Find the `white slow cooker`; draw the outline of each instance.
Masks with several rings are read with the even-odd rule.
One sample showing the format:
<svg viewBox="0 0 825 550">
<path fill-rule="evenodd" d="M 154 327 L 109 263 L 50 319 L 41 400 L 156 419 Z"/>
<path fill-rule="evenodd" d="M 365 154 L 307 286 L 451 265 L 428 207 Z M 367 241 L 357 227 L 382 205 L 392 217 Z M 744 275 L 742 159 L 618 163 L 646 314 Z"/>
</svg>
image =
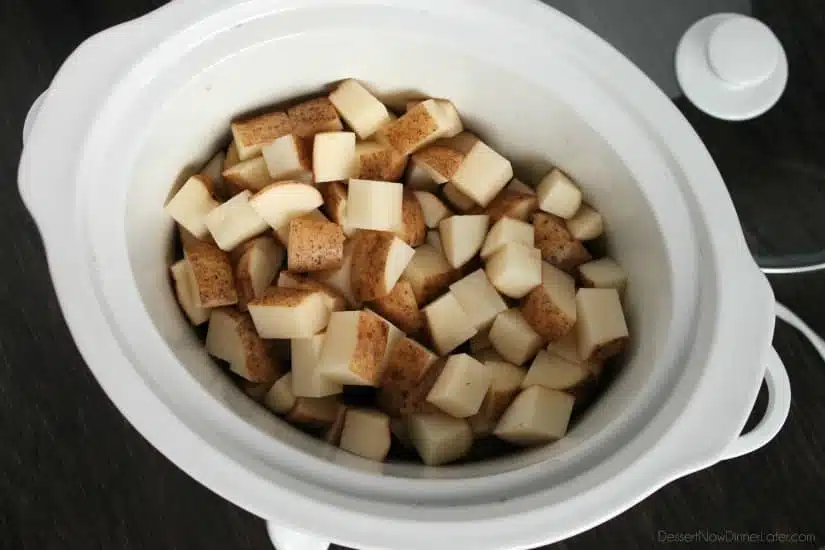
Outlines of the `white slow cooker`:
<svg viewBox="0 0 825 550">
<path fill-rule="evenodd" d="M 620 513 L 671 480 L 760 447 L 776 434 L 787 414 L 790 397 L 786 370 L 771 347 L 775 308 L 771 289 L 749 255 L 729 196 L 707 150 L 673 105 L 637 68 L 599 38 L 565 16 L 533 0 L 177 0 L 146 16 L 88 39 L 67 60 L 32 114 L 19 172 L 20 191 L 42 234 L 55 287 L 67 322 L 83 356 L 104 390 L 140 433 L 183 470 L 220 495 L 271 522 L 273 535 L 291 550 L 327 541 L 363 549 L 511 550 L 538 546 L 579 533 Z M 252 403 L 212 364 L 180 314 L 166 279 L 172 225 L 161 208 L 182 167 L 202 164 L 223 139 L 230 120 L 245 111 L 310 92 L 343 77 L 357 77 L 385 96 L 414 90 L 454 100 L 467 123 L 512 161 L 527 180 L 556 163 L 583 184 L 587 198 L 606 216 L 613 254 L 629 272 L 628 314 L 634 339 L 628 362 L 609 389 L 560 442 L 511 457 L 471 465 L 435 468 L 370 463 L 305 436 Z M 752 432 L 739 436 L 764 378 L 770 393 L 768 412 Z"/>
</svg>

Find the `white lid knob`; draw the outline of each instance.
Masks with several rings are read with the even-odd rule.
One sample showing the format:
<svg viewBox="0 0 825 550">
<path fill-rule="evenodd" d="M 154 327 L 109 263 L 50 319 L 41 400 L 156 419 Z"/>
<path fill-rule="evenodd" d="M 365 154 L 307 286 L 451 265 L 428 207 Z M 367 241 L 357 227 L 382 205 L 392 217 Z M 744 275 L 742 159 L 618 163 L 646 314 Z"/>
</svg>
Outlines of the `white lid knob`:
<svg viewBox="0 0 825 550">
<path fill-rule="evenodd" d="M 788 67 L 786 57 L 780 42 L 771 30 L 758 20 L 738 14 L 717 14 L 702 19 L 689 28 L 678 45 L 676 56 L 676 68 L 678 81 L 688 99 L 700 109 L 715 117 L 730 120 L 743 120 L 759 116 L 775 104 L 784 90 L 787 80 Z"/>
</svg>

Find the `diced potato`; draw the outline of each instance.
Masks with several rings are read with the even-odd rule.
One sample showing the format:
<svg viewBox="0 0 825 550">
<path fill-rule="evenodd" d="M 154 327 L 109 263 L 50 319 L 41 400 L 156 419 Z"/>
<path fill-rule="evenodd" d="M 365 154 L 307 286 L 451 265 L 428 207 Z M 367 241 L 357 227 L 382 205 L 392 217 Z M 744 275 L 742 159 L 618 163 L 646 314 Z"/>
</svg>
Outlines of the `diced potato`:
<svg viewBox="0 0 825 550">
<path fill-rule="evenodd" d="M 390 145 L 373 141 L 364 141 L 356 143 L 355 149 L 357 168 L 353 176 L 357 179 L 373 180 L 394 182 L 400 180 L 404 173 L 408 161 L 408 157 L 398 154 Z"/>
<path fill-rule="evenodd" d="M 247 380 L 254 382 L 274 382 L 280 375 L 280 369 L 270 356 L 267 348 L 263 341 L 258 335 L 248 315 L 238 312 L 231 308 L 217 308 L 211 312 L 205 347 L 208 353 L 228 362 L 232 371 Z"/>
<path fill-rule="evenodd" d="M 276 181 L 299 178 L 312 172 L 312 160 L 311 145 L 306 138 L 302 138 L 294 134 L 287 134 L 264 146 L 262 152 L 271 180 Z"/>
<path fill-rule="evenodd" d="M 200 171 L 200 175 L 209 178 L 211 185 L 212 194 L 220 200 L 224 200 L 228 195 L 222 173 L 226 155 L 224 151 L 218 151 L 204 166 Z"/>
<path fill-rule="evenodd" d="M 305 272 L 327 270 L 339 267 L 343 260 L 343 250 L 345 237 L 340 226 L 328 221 L 308 219 L 306 216 L 289 221 L 289 245 L 287 250 L 289 270 L 295 272 Z"/>
<path fill-rule="evenodd" d="M 336 446 L 340 445 L 342 435 L 347 412 L 350 409 L 345 405 L 341 404 L 338 408 L 334 422 L 324 431 L 324 439 L 328 444 Z"/>
<path fill-rule="evenodd" d="M 532 445 L 550 442 L 559 439 L 565 435 L 575 401 L 573 397 L 566 393 L 545 388 L 541 386 L 531 386 L 521 392 L 507 409 L 501 418 L 494 432 L 496 436 L 512 443 L 522 445 Z"/>
<path fill-rule="evenodd" d="M 189 267 L 188 263 L 184 258 L 174 263 L 170 268 L 175 285 L 175 292 L 179 304 L 192 325 L 197 326 L 202 324 L 208 320 L 210 315 L 210 310 L 203 308 L 197 306 L 194 290 L 192 286 L 192 276 L 189 272 Z"/>
<path fill-rule="evenodd" d="M 602 258 L 578 266 L 579 277 L 584 287 L 607 288 L 616 288 L 619 292 L 623 291 L 626 285 L 627 277 L 623 269 L 613 260 L 609 258 Z"/>
<path fill-rule="evenodd" d="M 405 242 L 412 247 L 417 247 L 425 242 L 427 229 L 422 208 L 419 202 L 411 191 L 404 190 L 402 201 L 402 218 L 400 227 L 396 229 L 396 234 Z"/>
<path fill-rule="evenodd" d="M 427 232 L 426 240 L 426 244 L 432 246 L 436 250 L 443 255 L 444 252 L 443 245 L 439 231 L 435 230 L 431 230 Z"/>
<path fill-rule="evenodd" d="M 400 279 L 389 294 L 375 300 L 373 304 L 378 313 L 397 325 L 404 332 L 410 334 L 418 332 L 423 326 L 423 315 L 416 300 L 412 285 L 408 280 Z"/>
<path fill-rule="evenodd" d="M 423 462 L 429 466 L 436 466 L 455 461 L 465 456 L 469 451 L 473 442 L 473 435 L 469 423 L 463 419 L 457 419 L 441 413 L 423 413 L 413 415 L 409 418 L 408 425 L 411 440 Z"/>
<path fill-rule="evenodd" d="M 443 99 L 435 99 L 436 104 L 442 109 L 442 120 L 440 124 L 443 128 L 442 133 L 442 137 L 447 138 L 455 137 L 463 132 L 463 125 L 458 112 L 455 106 L 451 101 Z"/>
<path fill-rule="evenodd" d="M 339 384 L 378 386 L 382 376 L 381 364 L 386 350 L 389 329 L 380 317 L 368 311 L 347 311 L 331 313 L 325 342 L 321 354 L 318 368 L 324 377 Z"/>
<path fill-rule="evenodd" d="M 435 183 L 440 185 L 446 183 L 452 179 L 464 159 L 464 153 L 439 142 L 435 143 L 424 148 L 413 155 L 413 159 L 417 165 L 424 169 Z"/>
<path fill-rule="evenodd" d="M 478 412 L 468 419 L 476 437 L 483 437 L 491 434 L 501 416 L 513 400 L 518 392 L 525 375 L 525 370 L 503 360 L 487 360 L 483 363 L 491 372 L 491 384 Z"/>
<path fill-rule="evenodd" d="M 337 418 L 339 410 L 343 406 L 337 396 L 328 396 L 320 398 L 297 397 L 294 407 L 290 410 L 286 417 L 289 422 L 314 426 L 329 426 L 333 424 Z"/>
<path fill-rule="evenodd" d="M 227 253 L 221 250 L 217 246 L 204 242 L 197 242 L 184 251 L 184 256 L 188 263 L 190 269 L 188 271 L 191 277 L 191 286 L 194 292 L 194 306 L 202 308 L 211 308 L 236 304 L 238 300 L 234 279 L 232 266 Z"/>
<path fill-rule="evenodd" d="M 282 267 L 285 254 L 284 249 L 277 244 L 271 237 L 263 236 L 252 241 L 244 250 L 236 264 L 235 271 L 235 280 L 238 297 L 238 308 L 246 312 L 250 300 L 262 296 L 275 278 Z"/>
<path fill-rule="evenodd" d="M 292 391 L 292 372 L 283 375 L 269 390 L 264 397 L 264 403 L 267 408 L 278 414 L 286 414 L 295 407 L 296 402 L 296 398 Z"/>
<path fill-rule="evenodd" d="M 234 139 L 227 148 L 226 153 L 223 164 L 223 169 L 224 171 L 239 163 L 240 161 L 239 155 L 236 143 L 235 144 Z"/>
<path fill-rule="evenodd" d="M 579 240 L 592 240 L 602 235 L 604 231 L 604 224 L 602 215 L 590 206 L 583 203 L 574 216 L 566 221 L 567 227 L 573 237 Z"/>
<path fill-rule="evenodd" d="M 382 127 L 391 122 L 390 114 L 385 105 L 374 96 L 356 80 L 348 79 L 343 82 L 329 95 L 329 99 L 346 122 L 358 135 L 359 139 L 367 139 Z"/>
<path fill-rule="evenodd" d="M 313 175 L 316 183 L 345 180 L 349 179 L 355 174 L 358 167 L 355 151 L 355 134 L 351 132 L 326 132 L 315 134 L 313 150 Z"/>
<path fill-rule="evenodd" d="M 576 321 L 576 291 L 574 278 L 561 270 L 547 263 L 542 263 L 542 284 L 530 292 L 522 301 L 521 310 L 524 317 L 533 329 L 545 339 L 550 341 L 559 339 L 571 330 Z"/>
<path fill-rule="evenodd" d="M 552 354 L 557 355 L 569 362 L 576 363 L 583 363 L 582 359 L 578 354 L 578 340 L 575 328 L 562 337 L 554 341 L 548 342 L 547 351 Z"/>
<path fill-rule="evenodd" d="M 451 180 L 460 191 L 471 198 L 476 204 L 487 206 L 493 199 L 507 184 L 513 178 L 513 169 L 509 161 L 480 140 L 476 140 L 464 158 L 460 166 L 454 174 Z"/>
<path fill-rule="evenodd" d="M 283 112 L 273 112 L 231 123 L 231 128 L 234 140 L 233 144 L 237 152 L 239 160 L 243 161 L 260 155 L 263 146 L 292 131 L 292 124 L 287 114 Z"/>
<path fill-rule="evenodd" d="M 387 327 L 387 339 L 385 347 L 381 355 L 380 366 L 381 373 L 384 373 L 388 366 L 392 351 L 399 342 L 405 338 L 405 333 L 388 320 L 371 310 L 367 309 L 366 311 L 378 318 Z"/>
<path fill-rule="evenodd" d="M 393 234 L 388 232 L 363 230 L 358 232 L 354 238 L 352 256 L 351 284 L 353 293 L 358 300 L 363 301 L 372 300 L 386 296 L 390 293 L 414 255 L 415 250 Z"/>
<path fill-rule="evenodd" d="M 450 286 L 450 291 L 458 301 L 473 326 L 482 333 L 486 333 L 497 315 L 502 312 L 507 310 L 507 305 L 490 282 L 483 269 L 479 269 Z"/>
<path fill-rule="evenodd" d="M 340 226 L 343 232 L 347 236 L 352 236 L 357 230 L 349 225 L 347 217 L 347 201 L 348 191 L 347 186 L 340 182 L 330 182 L 320 187 L 321 192 L 324 199 L 324 209 L 331 220 Z"/>
<path fill-rule="evenodd" d="M 349 179 L 348 191 L 347 215 L 349 225 L 354 228 L 384 231 L 393 231 L 402 225 L 403 199 L 403 186 L 397 183 L 354 179 Z"/>
<path fill-rule="evenodd" d="M 241 243 L 267 230 L 269 226 L 250 205 L 249 201 L 252 195 L 248 190 L 245 190 L 210 211 L 205 218 L 206 225 L 213 238 L 220 248 L 225 251 L 231 251 Z"/>
<path fill-rule="evenodd" d="M 347 411 L 340 443 L 341 448 L 359 456 L 376 461 L 383 461 L 389 451 L 391 443 L 390 418 L 386 414 L 373 410 L 352 408 Z"/>
<path fill-rule="evenodd" d="M 244 190 L 249 190 L 253 192 L 261 190 L 272 182 L 266 163 L 263 157 L 258 156 L 240 162 L 234 165 L 223 172 L 223 176 L 226 182 L 228 193 L 234 195 Z"/>
<path fill-rule="evenodd" d="M 389 144 L 401 155 L 408 155 L 441 137 L 444 137 L 449 130 L 454 129 L 451 125 L 452 120 L 446 120 L 447 113 L 433 100 L 426 100 L 417 105 L 395 121 L 385 125 L 378 131 L 379 141 L 384 141 Z"/>
<path fill-rule="evenodd" d="M 343 125 L 334 106 L 328 98 L 322 97 L 305 101 L 288 109 L 288 115 L 293 127 L 293 132 L 300 137 L 311 137 L 323 132 L 336 132 L 343 129 Z"/>
<path fill-rule="evenodd" d="M 346 310 L 347 305 L 347 301 L 345 297 L 336 290 L 326 284 L 319 281 L 291 273 L 287 271 L 282 271 L 279 277 L 277 286 L 284 288 L 302 289 L 320 292 L 326 305 L 330 312 Z"/>
<path fill-rule="evenodd" d="M 457 354 L 447 358 L 444 368 L 427 396 L 427 401 L 437 407 L 442 411 L 456 418 L 466 418 L 475 414 L 479 411 L 482 402 L 490 387 L 492 376 L 491 369 L 470 356 L 465 354 Z"/>
<path fill-rule="evenodd" d="M 248 307 L 257 331 L 263 338 L 278 339 L 309 338 L 324 330 L 330 318 L 330 312 L 324 300 L 323 294 L 317 291 L 276 287 L 270 287 L 262 296 L 249 302 Z"/>
<path fill-rule="evenodd" d="M 500 248 L 496 253 L 489 257 L 485 269 L 489 279 L 497 290 L 503 294 L 512 298 L 522 298 L 541 283 L 541 258 L 538 250 L 517 242 L 511 242 Z"/>
<path fill-rule="evenodd" d="M 274 231 L 275 234 L 279 242 L 285 247 L 289 248 L 289 242 L 290 224 L 289 222 Z M 304 214 L 303 214 L 291 219 L 304 219 L 318 221 L 328 222 L 330 221 L 321 211 L 316 209 Z"/>
<path fill-rule="evenodd" d="M 579 209 L 582 201 L 582 193 L 573 181 L 559 169 L 554 169 L 542 179 L 537 188 L 539 207 L 542 211 L 567 219 L 572 218 Z"/>
<path fill-rule="evenodd" d="M 352 289 L 351 277 L 352 273 L 352 259 L 353 245 L 352 241 L 345 242 L 343 254 L 342 263 L 339 268 L 327 271 L 313 273 L 314 277 L 335 290 L 345 297 L 349 305 L 353 307 L 360 307 L 361 302 L 356 297 Z"/>
<path fill-rule="evenodd" d="M 414 340 L 407 338 L 403 338 L 396 343 L 388 357 L 387 366 L 383 375 L 377 399 L 378 403 L 383 410 L 392 416 L 400 416 L 422 411 L 427 408 L 425 400 L 427 395 L 440 374 L 443 362 L 437 366 L 438 356 Z"/>
<path fill-rule="evenodd" d="M 453 214 L 442 201 L 432 193 L 425 191 L 415 191 L 414 195 L 421 206 L 425 224 L 430 229 L 438 227 L 439 222 Z"/>
<path fill-rule="evenodd" d="M 319 360 L 326 335 L 322 333 L 309 338 L 295 339 L 290 340 L 291 350 L 292 375 L 292 392 L 297 397 L 310 397 L 317 398 L 338 394 L 343 391 L 343 386 L 331 381 L 322 375 L 319 368 Z"/>
<path fill-rule="evenodd" d="M 617 289 L 611 288 L 580 288 L 576 296 L 577 312 L 578 320 L 576 324 L 579 352 L 579 356 L 586 360 L 600 361 L 617 354 L 623 349 L 628 339 L 628 330 Z"/>
<path fill-rule="evenodd" d="M 449 182 L 442 187 L 442 189 L 444 196 L 453 208 L 459 212 L 465 213 L 474 209 L 476 205 L 472 198 L 466 195 L 451 182 Z"/>
<path fill-rule="evenodd" d="M 323 203 L 323 199 L 318 189 L 310 185 L 293 181 L 273 183 L 256 193 L 249 202 L 257 212 L 273 229 L 277 230 L 288 224 L 290 220 L 307 214 L 320 207 Z"/>
<path fill-rule="evenodd" d="M 505 190 L 513 192 L 531 195 L 536 195 L 536 191 L 530 186 L 526 184 L 517 178 L 513 178 L 507 186 Z"/>
<path fill-rule="evenodd" d="M 506 244 L 513 242 L 518 242 L 530 247 L 534 247 L 534 226 L 519 220 L 505 217 L 494 224 L 487 235 L 480 253 L 482 259 L 486 259 L 499 250 Z"/>
<path fill-rule="evenodd" d="M 165 206 L 165 212 L 190 233 L 200 240 L 209 234 L 206 224 L 206 215 L 221 204 L 211 195 L 209 179 L 198 174 L 189 178 Z"/>
<path fill-rule="evenodd" d="M 448 292 L 441 297 L 431 303 L 422 310 L 426 320 L 428 329 L 436 349 L 440 355 L 446 355 L 476 334 L 476 330 L 472 326 L 471 321 L 452 292 Z"/>
<path fill-rule="evenodd" d="M 487 233 L 489 218 L 485 215 L 457 215 L 446 218 L 440 222 L 439 227 L 444 254 L 450 265 L 454 268 L 458 268 L 462 266 L 475 256 L 481 248 Z"/>
<path fill-rule="evenodd" d="M 549 263 L 567 272 L 573 272 L 578 266 L 591 260 L 592 256 L 582 243 L 571 235 L 563 219 L 550 214 L 536 213 L 533 218 L 533 224 L 535 228 L 535 245 L 541 252 L 542 258 Z"/>
<path fill-rule="evenodd" d="M 523 221 L 527 221 L 532 214 L 538 210 L 538 198 L 533 194 L 529 194 L 505 189 L 495 197 L 483 211 L 490 217 L 491 223 L 496 223 L 501 219 L 507 217 Z"/>
<path fill-rule="evenodd" d="M 429 245 L 422 245 L 416 249 L 414 254 L 403 274 L 404 278 L 410 282 L 417 301 L 419 305 L 427 304 L 447 289 L 449 285 L 457 279 L 458 273 L 452 269 L 442 252 Z"/>
<path fill-rule="evenodd" d="M 498 315 L 492 325 L 489 336 L 494 349 L 506 360 L 517 365 L 523 364 L 534 356 L 541 347 L 543 343 L 542 337 L 531 328 L 518 309 L 512 308 Z"/>
<path fill-rule="evenodd" d="M 414 160 L 409 163 L 409 165 L 404 180 L 405 186 L 411 189 L 435 192 L 438 190 L 439 186 L 432 178 L 427 170 L 416 164 Z"/>
<path fill-rule="evenodd" d="M 586 364 L 570 362 L 557 355 L 544 351 L 540 351 L 532 363 L 522 383 L 522 387 L 526 388 L 535 385 L 539 385 L 549 389 L 564 390 L 577 386 L 589 378 L 591 373 Z"/>
</svg>

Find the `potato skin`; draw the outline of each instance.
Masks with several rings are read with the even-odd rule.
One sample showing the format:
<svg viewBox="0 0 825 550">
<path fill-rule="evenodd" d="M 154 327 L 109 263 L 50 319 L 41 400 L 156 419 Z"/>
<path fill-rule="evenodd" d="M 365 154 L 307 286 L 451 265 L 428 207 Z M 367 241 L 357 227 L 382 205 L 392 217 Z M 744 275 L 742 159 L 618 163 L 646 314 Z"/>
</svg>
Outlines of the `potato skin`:
<svg viewBox="0 0 825 550">
<path fill-rule="evenodd" d="M 393 233 L 373 230 L 359 230 L 353 238 L 352 267 L 352 291 L 358 301 L 369 301 L 384 297 L 393 290 L 384 288 L 384 275 L 391 245 L 396 237 Z"/>
<path fill-rule="evenodd" d="M 578 266 L 591 260 L 592 256 L 582 243 L 574 238 L 569 232 L 563 219 L 553 215 L 542 212 L 533 213 L 533 223 L 535 230 L 535 245 L 541 252 L 543 259 L 552 265 L 574 275 Z"/>
<path fill-rule="evenodd" d="M 338 224 L 322 220 L 301 217 L 290 221 L 289 234 L 289 245 L 287 250 L 289 271 L 301 273 L 339 268 L 343 261 L 343 249 L 345 237 L 341 228 Z"/>
<path fill-rule="evenodd" d="M 398 281 L 390 293 L 383 297 L 377 299 L 372 303 L 378 313 L 389 320 L 405 333 L 410 334 L 417 333 L 423 327 L 424 321 L 423 316 L 416 300 L 412 285 L 404 279 Z"/>
<path fill-rule="evenodd" d="M 403 194 L 402 205 L 402 226 L 398 232 L 398 236 L 409 245 L 412 247 L 417 247 L 425 243 L 427 230 L 421 205 L 411 190 L 405 190 Z"/>
<path fill-rule="evenodd" d="M 538 334 L 548 341 L 554 341 L 562 337 L 570 331 L 576 320 L 568 318 L 553 302 L 548 296 L 542 285 L 531 291 L 522 301 L 520 309 L 524 318 Z"/>
</svg>

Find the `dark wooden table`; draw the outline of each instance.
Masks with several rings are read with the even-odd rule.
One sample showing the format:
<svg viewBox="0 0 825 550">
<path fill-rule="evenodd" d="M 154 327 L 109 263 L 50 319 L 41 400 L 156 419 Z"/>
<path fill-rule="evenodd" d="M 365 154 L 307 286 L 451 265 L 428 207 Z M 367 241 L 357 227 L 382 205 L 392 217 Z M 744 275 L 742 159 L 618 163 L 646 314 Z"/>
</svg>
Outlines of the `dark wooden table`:
<svg viewBox="0 0 825 550">
<path fill-rule="evenodd" d="M 1 0 L 0 5 L 0 215 L 0 519 L 0 550 L 160 549 L 243 550 L 269 548 L 263 522 L 221 499 L 175 468 L 136 433 L 106 398 L 85 367 L 64 325 L 49 279 L 39 236 L 17 195 L 16 176 L 22 122 L 30 102 L 46 87 L 61 62 L 82 39 L 106 27 L 137 16 L 161 4 L 161 0 Z M 794 398 L 789 419 L 780 435 L 763 450 L 676 481 L 616 519 L 552 548 L 648 548 L 660 545 L 657 533 L 714 532 L 803 534 L 815 536 L 815 543 L 774 545 L 800 548 L 825 546 L 825 365 L 795 331 L 779 324 L 774 341 L 790 372 Z M 790 59 L 790 82 L 784 98 L 774 110 L 756 121 L 732 125 L 705 117 L 681 99 L 677 103 L 702 136 L 722 169 L 755 250 L 764 253 L 812 252 L 825 244 L 825 6 L 818 0 L 756 1 L 755 14 L 767 22 L 782 39 Z M 778 297 L 825 335 L 825 274 L 773 278 Z M 724 544 L 719 547 L 736 548 L 742 544 Z"/>
</svg>

